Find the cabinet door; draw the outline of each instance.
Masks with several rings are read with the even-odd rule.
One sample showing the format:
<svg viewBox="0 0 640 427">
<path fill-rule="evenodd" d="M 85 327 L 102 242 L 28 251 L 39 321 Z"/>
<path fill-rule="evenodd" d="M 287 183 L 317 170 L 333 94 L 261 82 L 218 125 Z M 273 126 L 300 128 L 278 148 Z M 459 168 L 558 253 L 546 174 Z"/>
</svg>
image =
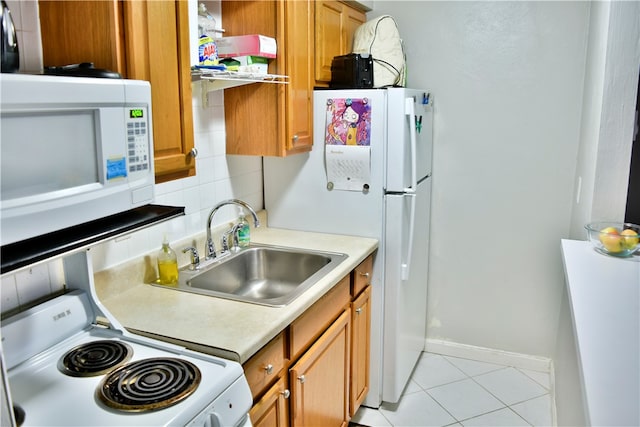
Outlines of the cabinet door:
<svg viewBox="0 0 640 427">
<path fill-rule="evenodd" d="M 337 1 L 320 1 L 316 3 L 315 18 L 315 76 L 316 82 L 330 82 L 331 78 L 331 65 L 333 57 L 345 54 L 343 37 L 345 36 L 342 26 L 342 22 L 345 5 Z"/>
<path fill-rule="evenodd" d="M 287 387 L 287 381 L 286 377 L 282 377 L 279 381 L 275 383 L 255 405 L 250 409 L 249 416 L 254 427 L 288 427 L 289 423 L 289 399 L 290 393 Z"/>
<path fill-rule="evenodd" d="M 371 286 L 367 286 L 360 296 L 353 301 L 351 315 L 352 324 L 351 347 L 350 403 L 350 416 L 353 416 L 366 396 L 369 388 L 370 346 L 370 327 L 371 309 L 370 304 Z"/>
<path fill-rule="evenodd" d="M 285 136 L 285 154 L 291 154 L 308 151 L 312 148 L 313 104 L 312 100 L 314 79 L 313 78 L 313 30 L 314 26 L 313 15 L 314 3 L 309 0 L 304 1 L 291 1 L 279 2 L 280 8 L 280 19 L 283 23 L 280 27 L 285 29 L 284 40 L 286 52 L 284 73 L 290 77 L 289 84 L 285 86 L 285 107 L 286 111 Z"/>
<path fill-rule="evenodd" d="M 371 279 L 373 271 L 373 255 L 370 255 L 355 268 L 352 273 L 352 285 L 351 294 L 354 298 L 358 296 L 363 289 L 371 284 Z"/>
<path fill-rule="evenodd" d="M 156 182 L 162 182 L 195 174 L 193 121 L 189 47 L 188 6 L 187 1 L 171 0 L 46 1 L 42 0 L 39 4 L 44 65 L 62 65 L 93 61 L 95 67 L 117 71 L 127 78 L 151 82 L 153 133 Z"/>
<path fill-rule="evenodd" d="M 43 62 L 45 66 L 58 66 L 88 62 L 93 62 L 95 67 L 115 71 L 126 77 L 125 49 L 124 44 L 122 4 L 118 0 L 93 1 L 40 0 L 38 4 L 43 53 Z"/>
<path fill-rule="evenodd" d="M 128 72 L 128 78 L 150 81 L 152 90 L 152 101 L 156 183 L 195 175 L 195 157 L 193 153 L 194 141 L 189 45 L 188 3 L 184 1 L 164 0 L 126 0 L 124 16 Z"/>
<path fill-rule="evenodd" d="M 353 40 L 355 33 L 359 26 L 366 22 L 366 15 L 363 11 L 347 6 L 344 13 L 343 18 L 343 25 L 345 37 L 344 38 L 344 52 L 348 53 L 352 52 L 353 48 Z"/>
<path fill-rule="evenodd" d="M 285 356 L 286 352 L 286 339 L 284 333 L 280 333 L 243 365 L 244 372 L 250 387 L 254 399 L 265 391 L 265 390 L 277 377 L 284 369 L 288 361 Z"/>
<path fill-rule="evenodd" d="M 313 3 L 309 0 L 281 1 L 225 1 L 221 3 L 223 25 L 228 36 L 259 34 L 275 38 L 277 43 L 277 58 L 269 61 L 269 73 L 289 76 L 288 84 L 257 83 L 225 90 L 226 154 L 269 156 L 284 156 L 310 150 L 312 146 L 312 104 L 313 84 L 312 69 Z"/>
<path fill-rule="evenodd" d="M 353 44 L 353 37 L 357 28 L 366 21 L 365 13 L 339 1 L 317 1 L 315 8 L 315 86 L 327 86 L 331 80 L 331 65 L 333 57 L 351 53 Z"/>
<path fill-rule="evenodd" d="M 346 426 L 348 422 L 349 379 L 350 341 L 350 311 L 348 308 L 309 349 L 290 370 L 290 383 L 292 390 L 291 404 L 292 426 Z"/>
</svg>

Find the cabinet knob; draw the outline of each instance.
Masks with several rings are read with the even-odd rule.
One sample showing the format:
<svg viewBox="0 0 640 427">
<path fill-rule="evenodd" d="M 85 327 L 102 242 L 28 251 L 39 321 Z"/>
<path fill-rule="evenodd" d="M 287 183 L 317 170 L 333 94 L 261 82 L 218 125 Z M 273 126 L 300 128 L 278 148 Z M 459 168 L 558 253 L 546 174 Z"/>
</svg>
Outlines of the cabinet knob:
<svg viewBox="0 0 640 427">
<path fill-rule="evenodd" d="M 288 399 L 290 396 L 290 391 L 287 389 L 285 389 L 285 390 L 281 392 L 281 395 L 286 399 Z"/>
<path fill-rule="evenodd" d="M 293 134 L 292 141 L 294 143 L 296 143 L 297 142 L 299 138 L 297 134 L 295 134 L 294 136 Z"/>
<path fill-rule="evenodd" d="M 269 364 L 264 368 L 267 375 L 271 375 L 273 372 L 273 365 L 271 364 Z"/>
<path fill-rule="evenodd" d="M 298 381 L 299 379 L 300 383 L 304 383 L 306 379 L 304 375 L 300 375 L 302 376 L 298 376 Z"/>
<path fill-rule="evenodd" d="M 192 148 L 188 154 L 188 156 L 190 156 L 194 158 L 196 158 L 198 154 L 198 151 L 196 147 Z"/>
<path fill-rule="evenodd" d="M 358 272 L 359 275 L 367 278 L 371 275 L 367 272 L 363 273 L 364 272 Z"/>
<path fill-rule="evenodd" d="M 362 308 L 357 308 L 355 311 L 358 315 L 362 313 Z"/>
</svg>

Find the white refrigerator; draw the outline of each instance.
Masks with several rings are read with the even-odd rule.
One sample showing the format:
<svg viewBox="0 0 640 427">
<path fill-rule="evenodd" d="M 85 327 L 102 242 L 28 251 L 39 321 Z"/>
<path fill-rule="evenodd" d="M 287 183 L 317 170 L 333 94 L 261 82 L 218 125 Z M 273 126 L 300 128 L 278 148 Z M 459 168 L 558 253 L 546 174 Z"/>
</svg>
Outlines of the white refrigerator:
<svg viewBox="0 0 640 427">
<path fill-rule="evenodd" d="M 311 152 L 285 158 L 265 157 L 263 165 L 265 200 L 269 227 L 371 237 L 379 240 L 372 277 L 372 301 L 370 389 L 364 405 L 378 408 L 381 402 L 397 402 L 424 347 L 426 326 L 428 259 L 430 218 L 433 117 L 432 102 L 426 90 L 399 88 L 314 91 L 314 144 Z"/>
</svg>

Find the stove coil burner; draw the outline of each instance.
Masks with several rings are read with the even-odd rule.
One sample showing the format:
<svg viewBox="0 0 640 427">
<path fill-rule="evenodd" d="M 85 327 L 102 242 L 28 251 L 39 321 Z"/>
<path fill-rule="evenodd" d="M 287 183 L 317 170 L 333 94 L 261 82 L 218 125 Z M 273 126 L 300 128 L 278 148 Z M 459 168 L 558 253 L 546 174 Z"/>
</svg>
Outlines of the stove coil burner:
<svg viewBox="0 0 640 427">
<path fill-rule="evenodd" d="M 99 340 L 82 344 L 69 351 L 64 355 L 59 364 L 60 371 L 67 375 L 77 377 L 88 377 L 101 375 L 125 363 L 130 360 L 133 354 L 133 350 L 128 344 L 117 341 L 103 340 Z"/>
<path fill-rule="evenodd" d="M 101 385 L 96 391 L 99 399 L 109 407 L 125 411 L 136 412 L 166 408 L 179 402 L 193 393 L 197 388 L 201 379 L 201 373 L 197 366 L 185 360 L 174 358 L 149 358 L 127 364 L 109 373 L 102 381 Z"/>
</svg>

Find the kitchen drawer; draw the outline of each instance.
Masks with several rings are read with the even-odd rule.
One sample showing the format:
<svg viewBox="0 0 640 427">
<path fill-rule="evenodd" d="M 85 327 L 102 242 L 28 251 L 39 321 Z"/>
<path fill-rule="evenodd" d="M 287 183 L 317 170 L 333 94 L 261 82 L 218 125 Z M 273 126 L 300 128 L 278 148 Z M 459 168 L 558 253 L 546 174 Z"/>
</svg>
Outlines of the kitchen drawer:
<svg viewBox="0 0 640 427">
<path fill-rule="evenodd" d="M 344 310 L 350 301 L 350 276 L 347 275 L 330 291 L 319 300 L 289 326 L 290 338 L 290 353 L 293 361 L 320 336 L 326 329 Z"/>
<path fill-rule="evenodd" d="M 285 337 L 285 332 L 282 332 L 257 353 L 246 362 L 243 366 L 247 380 L 249 384 L 254 399 L 261 394 L 274 381 L 279 377 L 279 373 L 285 366 L 287 362 L 286 356 Z"/>
<path fill-rule="evenodd" d="M 353 276 L 351 294 L 354 298 L 358 296 L 364 288 L 371 284 L 371 280 L 373 268 L 373 255 L 370 255 L 356 267 L 353 271 Z"/>
</svg>

